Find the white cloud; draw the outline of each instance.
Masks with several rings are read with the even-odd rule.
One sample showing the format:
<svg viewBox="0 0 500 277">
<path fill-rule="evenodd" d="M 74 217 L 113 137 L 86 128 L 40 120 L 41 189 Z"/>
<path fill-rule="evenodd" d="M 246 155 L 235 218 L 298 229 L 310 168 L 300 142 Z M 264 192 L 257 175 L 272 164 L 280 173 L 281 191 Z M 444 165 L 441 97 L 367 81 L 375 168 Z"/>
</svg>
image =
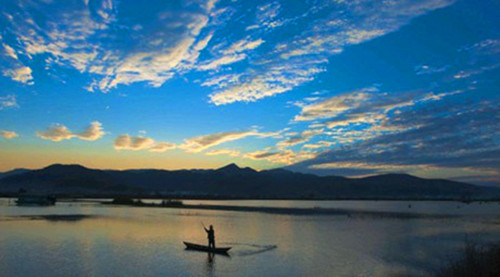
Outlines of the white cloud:
<svg viewBox="0 0 500 277">
<path fill-rule="evenodd" d="M 147 150 L 151 152 L 163 152 L 177 148 L 177 145 L 173 143 L 160 141 L 161 142 L 155 142 L 155 140 L 151 138 L 140 135 L 138 136 L 132 136 L 125 134 L 117 137 L 114 142 L 114 148 L 117 150 L 131 150 L 135 151 L 142 150 Z"/>
<path fill-rule="evenodd" d="M 416 91 L 392 93 L 381 92 L 374 88 L 367 88 L 334 96 L 325 99 L 321 101 L 306 105 L 302 105 L 300 114 L 294 117 L 294 121 L 309 121 L 321 119 L 328 120 L 322 123 L 329 128 L 333 128 L 355 124 L 359 124 L 363 123 L 372 125 L 381 123 L 386 119 L 389 112 L 395 112 L 400 109 L 416 105 L 417 104 L 429 101 L 438 101 L 448 96 L 463 93 L 465 90 L 460 90 L 448 92 L 437 93 L 421 91 Z"/>
<path fill-rule="evenodd" d="M 33 78 L 31 74 L 32 72 L 31 68 L 24 66 L 20 66 L 12 69 L 5 69 L 2 71 L 3 75 L 10 78 L 15 81 L 23 83 L 29 85 L 33 85 Z"/>
<path fill-rule="evenodd" d="M 335 117 L 346 111 L 360 106 L 362 102 L 370 98 L 370 92 L 375 92 L 377 88 L 366 88 L 358 91 L 349 92 L 338 96 L 334 96 L 322 101 L 307 105 L 303 106 L 301 113 L 294 118 L 295 121 L 307 121 Z"/>
<path fill-rule="evenodd" d="M 407 165 L 393 164 L 375 163 L 371 163 L 355 161 L 343 161 L 341 162 L 332 162 L 312 165 L 308 168 L 317 169 L 353 169 L 351 168 L 360 169 L 371 170 L 376 171 L 380 173 L 387 172 L 404 171 L 408 172 L 409 171 L 414 171 L 420 169 L 430 170 L 431 169 L 436 169 L 435 167 L 424 165 Z"/>
<path fill-rule="evenodd" d="M 212 70 L 217 69 L 222 66 L 234 63 L 242 60 L 248 57 L 244 54 L 233 54 L 235 55 L 231 55 L 223 56 L 219 58 L 209 61 L 198 66 L 198 70 L 204 71 L 207 70 Z"/>
<path fill-rule="evenodd" d="M 6 109 L 9 108 L 14 108 L 19 107 L 17 100 L 15 95 L 7 95 L 5 96 L 0 96 L 0 110 Z"/>
<path fill-rule="evenodd" d="M 258 6 L 256 10 L 256 19 L 255 17 L 256 24 L 246 27 L 246 30 L 259 29 L 257 28 L 263 27 L 271 29 L 283 25 L 285 21 L 277 19 L 277 17 L 280 11 L 281 7 L 280 3 L 277 0 L 272 2 L 268 3 Z"/>
<path fill-rule="evenodd" d="M 461 51 L 465 51 L 470 53 L 474 55 L 475 56 L 486 56 L 495 55 L 499 53 L 500 53 L 500 39 L 494 39 L 490 38 L 478 42 L 472 45 L 466 46 L 458 50 Z"/>
<path fill-rule="evenodd" d="M 239 151 L 227 149 L 216 149 L 218 150 L 214 150 L 208 151 L 204 154 L 210 156 L 221 155 L 227 155 L 233 157 L 241 156 L 239 155 L 241 154 Z"/>
<path fill-rule="evenodd" d="M 179 147 L 189 152 L 200 152 L 207 149 L 221 144 L 227 142 L 242 139 L 246 137 L 252 136 L 261 137 L 270 137 L 277 136 L 279 133 L 263 133 L 256 131 L 235 131 L 233 132 L 223 132 L 206 135 L 199 136 L 188 139 L 185 140 Z"/>
<path fill-rule="evenodd" d="M 264 21 L 268 21 L 277 17 L 278 14 L 281 7 L 280 3 L 278 1 L 274 1 L 260 6 L 256 9 L 258 10 L 257 19 L 262 22 Z"/>
<path fill-rule="evenodd" d="M 214 84 L 215 90 L 210 96 L 210 101 L 217 105 L 229 104 L 236 102 L 252 102 L 260 99 L 289 91 L 307 82 L 314 80 L 319 73 L 323 72 L 329 57 L 342 52 L 343 48 L 350 45 L 362 43 L 394 31 L 405 25 L 412 19 L 429 11 L 452 4 L 453 0 L 427 1 L 407 1 L 389 1 L 359 1 L 355 2 L 345 1 L 326 4 L 321 7 L 328 15 L 324 18 L 314 18 L 315 13 L 312 13 L 310 23 L 303 26 L 302 33 L 293 37 L 291 41 L 284 41 L 275 46 L 274 50 L 262 55 L 261 61 L 255 61 L 255 66 L 244 71 L 238 81 L 226 84 Z M 271 17 L 276 16 L 279 5 L 270 13 Z"/>
<path fill-rule="evenodd" d="M 424 96 L 421 100 L 422 101 L 438 101 L 444 98 L 445 97 L 457 94 L 463 93 L 465 91 L 461 90 L 457 90 L 455 91 L 439 93 L 429 93 Z"/>
<path fill-rule="evenodd" d="M 440 67 L 436 67 L 427 65 L 423 64 L 425 65 L 419 65 L 414 68 L 415 71 L 417 75 L 431 74 L 440 73 L 445 71 L 449 69 L 450 66 L 449 65 L 445 65 Z"/>
<path fill-rule="evenodd" d="M 438 93 L 421 90 L 406 92 L 398 92 L 392 93 L 382 92 L 375 88 L 365 88 L 333 96 L 314 103 L 301 105 L 301 113 L 294 118 L 295 123 L 306 121 L 324 120 L 320 123 L 316 122 L 310 125 L 316 128 L 328 127 L 326 131 L 322 129 L 314 129 L 291 135 L 285 140 L 278 142 L 277 147 L 282 148 L 308 142 L 312 136 L 321 134 L 327 141 L 303 145 L 302 149 L 309 151 L 320 150 L 332 145 L 351 145 L 356 142 L 367 141 L 384 134 L 395 134 L 418 129 L 421 125 L 412 122 L 398 123 L 398 117 L 404 111 L 415 109 L 419 105 L 429 102 L 438 102 L 445 98 L 465 92 L 467 90 L 460 90 Z"/>
<path fill-rule="evenodd" d="M 18 58 L 18 57 L 14 49 L 8 45 L 4 43 L 2 43 L 2 45 L 4 49 L 6 55 L 12 58 L 17 60 Z"/>
<path fill-rule="evenodd" d="M 312 153 L 304 151 L 296 152 L 289 149 L 280 150 L 276 150 L 271 148 L 266 148 L 266 149 L 248 153 L 244 154 L 243 157 L 248 159 L 257 160 L 265 160 L 272 163 L 289 165 L 295 163 L 308 159 L 315 157 L 316 156 Z"/>
<path fill-rule="evenodd" d="M 173 143 L 165 142 L 157 142 L 157 143 L 150 147 L 149 150 L 151 152 L 163 152 L 177 148 L 177 145 Z"/>
<path fill-rule="evenodd" d="M 103 130 L 102 126 L 103 125 L 99 122 L 96 121 L 91 123 L 89 127 L 88 127 L 82 132 L 78 134 L 76 134 L 80 139 L 92 141 L 96 140 L 102 137 L 105 133 Z"/>
<path fill-rule="evenodd" d="M 151 138 L 143 136 L 131 136 L 127 134 L 121 135 L 116 138 L 114 142 L 114 148 L 118 150 L 147 150 L 151 152 L 162 152 L 178 148 L 191 153 L 196 153 L 201 152 L 210 148 L 224 143 L 241 139 L 252 136 L 261 138 L 272 137 L 276 138 L 280 137 L 280 132 L 261 132 L 254 130 L 246 131 L 222 132 L 199 136 L 187 139 L 185 139 L 183 143 L 177 145 L 169 142 L 155 142 L 155 140 Z M 238 156 L 240 152 L 226 149 L 207 151 L 205 155 L 221 155 Z"/>
<path fill-rule="evenodd" d="M 484 73 L 485 72 L 494 70 L 500 67 L 500 63 L 498 63 L 496 64 L 490 65 L 468 70 L 462 70 L 454 75 L 453 77 L 456 79 L 460 79 L 469 78 L 469 77 Z"/>
<path fill-rule="evenodd" d="M 60 125 L 54 125 L 49 127 L 46 131 L 42 132 L 39 131 L 35 134 L 39 137 L 43 139 L 55 141 L 56 142 L 68 139 L 75 137 L 75 133 L 74 135 L 66 126 Z"/>
<path fill-rule="evenodd" d="M 328 147 L 335 144 L 334 142 L 324 141 L 319 141 L 318 143 L 314 144 L 306 144 L 301 148 L 308 149 L 316 149 Z"/>
<path fill-rule="evenodd" d="M 199 51 L 200 51 L 206 48 L 208 44 L 212 38 L 214 34 L 214 33 L 212 30 L 206 37 L 199 40 L 193 47 L 193 48 L 196 52 L 196 58 L 198 57 Z"/>
<path fill-rule="evenodd" d="M 70 3 L 63 5 L 56 3 L 43 4 L 32 2 L 20 5 L 19 12 L 10 23 L 9 29 L 20 43 L 16 52 L 31 59 L 35 55 L 48 54 L 47 67 L 55 65 L 72 67 L 83 73 L 91 73 L 94 80 L 86 89 L 93 91 L 99 90 L 106 92 L 121 84 L 125 85 L 137 82 L 146 82 L 157 88 L 176 74 L 191 68 L 198 58 L 199 52 L 205 48 L 214 33 L 202 33 L 210 19 L 210 13 L 216 2 L 211 0 L 200 4 L 199 9 L 193 9 L 190 3 L 181 3 L 182 8 L 176 11 L 162 10 L 152 15 L 139 27 L 134 23 L 120 23 L 121 33 L 118 39 L 115 34 L 118 5 L 113 1 L 95 1 L 93 5 Z M 21 82 L 28 83 L 32 80 L 30 68 L 11 61 L 3 71 L 4 75 Z M 14 58 L 15 51 L 4 46 L 10 57 Z M 43 23 L 38 20 L 41 14 L 46 19 Z"/>
<path fill-rule="evenodd" d="M 248 37 L 246 38 L 235 42 L 225 49 L 219 50 L 217 52 L 221 53 L 214 58 L 210 60 L 203 62 L 196 66 L 197 70 L 203 71 L 210 70 L 215 70 L 220 68 L 220 67 L 238 62 L 247 58 L 247 56 L 244 52 L 252 50 L 260 46 L 265 41 L 261 39 L 252 40 Z M 207 82 L 204 83 L 206 86 Z"/>
<path fill-rule="evenodd" d="M 281 5 L 277 0 L 257 7 L 256 21 L 243 38 L 229 45 L 226 39 L 214 35 L 216 31 L 226 26 L 218 17 L 230 18 L 236 7 L 221 7 L 215 0 L 182 2 L 173 10 L 167 7 L 150 16 L 139 25 L 133 21 L 117 21 L 120 6 L 115 1 L 97 0 L 90 5 L 80 2 L 61 4 L 54 2 L 40 3 L 35 1 L 19 4 L 6 29 L 17 40 L 16 45 L 3 44 L 3 52 L 2 71 L 5 76 L 26 84 L 33 84 L 31 68 L 17 60 L 18 55 L 29 61 L 36 55 L 47 55 L 46 64 L 48 68 L 55 65 L 74 68 L 81 72 L 90 74 L 93 79 L 86 88 L 90 91 L 109 91 L 121 85 L 143 82 L 158 88 L 173 77 L 193 70 L 208 71 L 209 76 L 203 84 L 211 88 L 210 101 L 218 106 L 240 101 L 251 102 L 288 91 L 313 80 L 324 70 L 330 56 L 340 53 L 347 46 L 364 42 L 397 30 L 412 19 L 429 11 L 450 5 L 453 0 L 399 1 L 338 1 L 313 5 L 296 18 L 304 18 L 304 24 L 297 25 L 295 35 L 289 36 L 274 46 L 262 47 L 264 40 L 263 32 L 269 33 L 276 27 L 291 21 L 295 18 L 281 18 Z M 227 65 L 246 60 L 250 66 L 232 68 Z M 225 79 L 215 75 L 213 70 L 225 75 L 239 75 L 238 79 Z M 209 47 L 212 40 L 227 48 L 214 49 Z M 115 35 L 118 27 L 121 36 Z M 223 80 L 218 83 L 212 80 Z M 227 38 L 235 38 L 231 34 Z"/>
<path fill-rule="evenodd" d="M 212 11 L 218 1 L 219 0 L 207 0 L 205 4 L 205 8 L 207 12 L 208 12 Z"/>
<path fill-rule="evenodd" d="M 247 31 L 255 29 L 257 29 L 261 26 L 257 25 L 252 25 L 248 26 L 244 29 Z"/>
<path fill-rule="evenodd" d="M 265 40 L 261 39 L 251 40 L 248 36 L 247 38 L 237 41 L 232 44 L 228 48 L 221 51 L 224 54 L 231 54 L 243 52 L 248 50 L 252 50 L 258 47 L 265 42 L 263 41 Z"/>
<path fill-rule="evenodd" d="M 0 130 L 0 136 L 4 138 L 5 139 L 12 139 L 19 136 L 18 135 L 16 132 L 12 131 L 4 130 Z"/>
<path fill-rule="evenodd" d="M 55 141 L 56 142 L 69 139 L 75 138 L 79 138 L 83 140 L 94 141 L 102 137 L 105 133 L 100 122 L 95 121 L 90 124 L 85 130 L 80 133 L 74 133 L 67 128 L 66 126 L 58 124 L 53 125 L 49 127 L 44 131 L 40 131 L 36 132 L 37 136 L 43 139 Z"/>
<path fill-rule="evenodd" d="M 221 75 L 217 77 L 208 79 L 204 81 L 201 85 L 204 86 L 220 86 L 222 87 L 227 85 L 230 84 L 238 82 L 239 79 L 241 75 L 237 74 L 228 74 L 226 75 Z"/>
<path fill-rule="evenodd" d="M 19 61 L 18 56 L 15 50 L 10 46 L 4 43 L 1 44 L 3 51 L 0 51 L 0 62 L 2 63 L 0 68 L 3 75 L 15 81 L 29 85 L 33 84 L 32 70 Z M 0 38 L 1 41 L 1 35 Z"/>
<path fill-rule="evenodd" d="M 222 105 L 240 101 L 247 102 L 253 102 L 260 99 L 289 91 L 289 90 L 313 79 L 313 76 L 325 70 L 321 64 L 324 60 L 306 61 L 302 63 L 298 62 L 294 64 L 277 64 L 268 68 L 266 74 L 253 76 L 251 75 L 243 75 L 238 78 L 238 82 L 228 83 L 219 83 L 215 85 L 217 87 L 222 89 L 209 95 L 211 102 L 217 105 Z"/>
<path fill-rule="evenodd" d="M 139 150 L 148 149 L 153 146 L 154 142 L 154 140 L 150 138 L 141 136 L 137 136 L 135 137 L 125 134 L 126 135 L 121 135 L 116 138 L 114 142 L 114 148 L 118 150 Z"/>
<path fill-rule="evenodd" d="M 387 117 L 386 116 L 385 112 L 380 111 L 376 112 L 368 112 L 357 114 L 351 115 L 347 115 L 346 118 L 333 119 L 325 122 L 328 128 L 332 129 L 338 127 L 342 127 L 347 126 L 353 124 L 375 124 L 380 122 Z"/>
<path fill-rule="evenodd" d="M 331 169 L 330 174 L 334 172 L 351 175 L 355 171 L 362 174 L 372 174 L 385 171 L 424 172 L 438 168 L 441 175 L 444 169 L 457 173 L 462 170 L 469 170 L 485 175 L 487 171 L 498 172 L 498 154 L 500 150 L 497 143 L 498 131 L 497 121 L 491 120 L 498 108 L 497 101 L 484 99 L 478 102 L 464 101 L 436 101 L 464 92 L 460 91 L 454 91 L 443 93 L 421 94 L 415 103 L 428 103 L 424 106 L 416 106 L 409 109 L 401 109 L 400 112 L 384 119 L 380 125 L 374 125 L 366 130 L 381 128 L 391 131 L 368 136 L 364 130 L 358 130 L 351 128 L 337 128 L 331 132 L 331 137 L 342 146 L 320 152 L 314 159 L 297 164 L 294 168 L 323 169 Z M 356 137 L 364 137 L 356 141 Z M 354 139 L 349 143 L 348 138 Z M 369 106 L 382 104 L 371 104 Z"/>
<path fill-rule="evenodd" d="M 276 144 L 280 148 L 287 147 L 303 143 L 308 141 L 314 136 L 323 134 L 324 130 L 322 129 L 314 129 L 310 130 L 306 130 L 302 132 L 299 134 L 294 134 L 281 141 Z"/>
</svg>

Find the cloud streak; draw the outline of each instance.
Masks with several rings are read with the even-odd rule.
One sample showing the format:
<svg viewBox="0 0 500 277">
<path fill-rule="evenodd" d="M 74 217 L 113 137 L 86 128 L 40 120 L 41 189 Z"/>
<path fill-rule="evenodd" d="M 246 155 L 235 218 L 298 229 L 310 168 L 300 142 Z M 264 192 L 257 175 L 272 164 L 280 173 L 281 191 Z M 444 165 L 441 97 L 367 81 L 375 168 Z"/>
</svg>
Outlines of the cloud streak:
<svg viewBox="0 0 500 277">
<path fill-rule="evenodd" d="M 272 147 L 252 152 L 244 154 L 243 157 L 244 158 L 255 160 L 264 160 L 272 163 L 279 164 L 290 165 L 304 160 L 313 158 L 315 155 L 312 153 L 304 151 L 295 152 L 289 149 L 274 149 Z"/>
<path fill-rule="evenodd" d="M 412 19 L 433 10 L 447 6 L 455 2 L 450 0 L 440 1 L 409 1 L 387 2 L 359 1 L 355 2 L 343 1 L 333 1 L 320 7 L 328 15 L 323 18 L 315 17 L 317 10 L 313 9 L 309 12 L 312 19 L 307 23 L 308 13 L 304 14 L 304 31 L 290 40 L 279 43 L 260 61 L 256 61 L 255 66 L 243 72 L 240 78 L 235 82 L 214 85 L 215 92 L 210 95 L 210 101 L 216 105 L 222 105 L 237 102 L 253 102 L 263 98 L 287 92 L 305 83 L 312 81 L 323 71 L 329 57 L 341 53 L 346 46 L 359 44 L 397 30 L 408 23 Z M 271 12 L 264 12 L 266 18 L 274 18 L 280 6 L 276 8 L 262 8 L 262 10 L 271 10 Z"/>
<path fill-rule="evenodd" d="M 260 138 L 277 136 L 279 133 L 263 133 L 256 131 L 235 131 L 231 132 L 223 132 L 206 135 L 199 136 L 187 139 L 178 147 L 188 152 L 200 152 L 223 143 L 237 140 L 245 138 L 251 136 L 262 137 Z"/>
<path fill-rule="evenodd" d="M 293 135 L 277 143 L 278 148 L 282 148 L 304 143 L 310 140 L 312 137 L 323 134 L 324 130 L 322 129 L 314 129 L 310 130 L 306 130 L 298 134 Z"/>
<path fill-rule="evenodd" d="M 442 101 L 428 103 L 425 107 L 410 109 L 404 109 L 392 118 L 384 121 L 383 126 L 388 127 L 394 127 L 410 125 L 415 127 L 393 132 L 383 133 L 369 138 L 320 153 L 314 158 L 292 166 L 297 169 L 331 168 L 336 169 L 350 167 L 364 170 L 364 174 L 400 170 L 405 171 L 426 168 L 446 168 L 458 170 L 464 170 L 486 174 L 498 174 L 500 162 L 499 158 L 500 148 L 497 142 L 500 137 L 500 130 L 496 120 L 490 117 L 500 118 L 498 104 L 490 101 L 472 104 L 458 102 L 451 106 Z"/>
<path fill-rule="evenodd" d="M 173 143 L 160 141 L 158 142 L 151 138 L 143 136 L 131 136 L 127 134 L 124 134 L 117 137 L 114 141 L 114 148 L 117 150 L 133 150 L 131 151 L 147 150 L 150 152 L 164 152 L 170 150 L 176 149 L 177 145 Z"/>
<path fill-rule="evenodd" d="M 151 147 L 149 149 L 150 152 L 163 152 L 177 148 L 177 145 L 173 143 L 165 142 L 158 142 Z"/>
<path fill-rule="evenodd" d="M 3 74 L 13 80 L 28 84 L 33 84 L 32 70 L 17 60 L 20 55 L 29 59 L 37 55 L 49 55 L 45 61 L 48 68 L 56 65 L 75 68 L 82 73 L 90 73 L 95 80 L 86 87 L 91 91 L 99 90 L 106 92 L 120 85 L 127 85 L 137 82 L 145 82 L 154 87 L 160 86 L 175 75 L 193 67 L 201 51 L 205 48 L 212 34 L 202 31 L 208 26 L 215 1 L 197 6 L 192 3 L 184 3 L 180 12 L 167 9 L 157 11 L 139 25 L 134 24 L 126 25 L 122 22 L 118 22 L 118 6 L 117 1 L 109 0 L 95 1 L 90 5 L 75 1 L 62 4 L 56 1 L 19 3 L 13 2 L 10 6 L 14 6 L 18 13 L 10 14 L 8 10 L 3 10 L 4 14 L 8 14 L 12 19 L 8 21 L 9 29 L 19 42 L 11 46 L 4 44 L 3 54 L 7 67 L 2 70 Z M 121 30 L 119 36 L 115 33 L 117 29 Z M 45 17 L 45 22 L 39 19 Z M 137 15 L 123 15 L 133 17 Z"/>
<path fill-rule="evenodd" d="M 398 131 L 416 126 L 415 124 L 388 127 L 382 124 L 389 118 L 392 113 L 398 113 L 402 110 L 432 101 L 439 101 L 446 97 L 458 94 L 464 93 L 466 90 L 458 90 L 447 92 L 434 93 L 421 90 L 394 93 L 382 92 L 373 87 L 354 91 L 338 95 L 316 102 L 302 106 L 300 114 L 294 117 L 294 121 L 299 122 L 303 121 L 324 120 L 323 125 L 331 129 L 353 125 L 364 125 L 366 129 L 370 126 L 372 131 Z"/>
<path fill-rule="evenodd" d="M 274 1 L 257 6 L 247 2 L 247 9 L 255 10 L 254 25 L 246 27 L 247 33 L 232 34 L 233 42 L 229 42 L 224 28 L 231 25 L 224 22 L 239 19 L 231 16 L 246 14 L 246 10 L 238 10 L 236 5 L 224 5 L 215 1 L 191 1 L 174 4 L 175 10 L 167 6 L 154 10 L 146 10 L 150 16 L 141 19 L 140 24 L 133 21 L 138 15 L 121 8 L 131 4 L 108 0 L 101 0 L 86 4 L 82 1 L 65 2 L 63 6 L 57 1 L 27 2 L 12 2 L 9 6 L 16 14 L 5 8 L 0 11 L 8 17 L 6 30 L 15 38 L 10 44 L 2 43 L 3 74 L 15 81 L 33 85 L 32 68 L 28 65 L 36 55 L 46 55 L 46 67 L 50 68 L 55 66 L 70 67 L 89 75 L 93 80 L 86 86 L 87 90 L 108 92 L 118 86 L 144 82 L 153 87 L 159 87 L 172 78 L 194 71 L 203 71 L 207 79 L 218 79 L 222 82 L 205 81 L 204 85 L 210 87 L 209 101 L 218 106 L 238 102 L 251 102 L 286 92 L 313 80 L 324 71 L 330 57 L 340 53 L 349 45 L 359 44 L 397 30 L 414 18 L 436 9 L 453 4 L 453 0 L 401 1 L 396 2 L 378 1 L 336 1 L 308 6 L 303 13 L 289 18 L 282 12 L 290 3 Z M 292 22 L 296 23 L 296 30 L 289 36 L 273 41 L 266 38 L 272 36 L 279 37 L 278 29 Z M 237 79 L 223 77 L 239 75 Z"/>
<path fill-rule="evenodd" d="M 233 157 L 237 157 L 241 155 L 241 154 L 239 151 L 227 149 L 219 149 L 215 150 L 207 151 L 205 154 L 209 156 L 223 155 L 227 155 Z"/>
</svg>

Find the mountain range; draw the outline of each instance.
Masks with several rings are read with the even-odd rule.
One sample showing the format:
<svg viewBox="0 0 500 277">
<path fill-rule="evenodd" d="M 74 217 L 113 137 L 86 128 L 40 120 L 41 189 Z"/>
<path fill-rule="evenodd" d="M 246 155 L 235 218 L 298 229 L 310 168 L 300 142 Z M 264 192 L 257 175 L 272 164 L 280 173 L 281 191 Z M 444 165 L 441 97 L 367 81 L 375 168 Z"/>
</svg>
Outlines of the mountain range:
<svg viewBox="0 0 500 277">
<path fill-rule="evenodd" d="M 233 163 L 218 169 L 171 170 L 145 169 L 119 170 L 107 170 L 91 169 L 78 165 L 54 164 L 38 170 L 18 169 L 0 174 L 0 194 L 6 196 L 15 196 L 22 189 L 30 193 L 39 193 L 73 197 L 109 197 L 120 196 L 143 197 L 210 198 L 219 199 L 223 198 L 238 199 L 462 199 L 500 199 L 500 188 L 481 186 L 441 179 L 426 179 L 404 174 L 386 174 L 362 178 L 349 178 L 337 176 L 320 176 L 295 172 L 284 169 L 276 169 L 257 171 L 249 167 L 241 168 Z"/>
</svg>

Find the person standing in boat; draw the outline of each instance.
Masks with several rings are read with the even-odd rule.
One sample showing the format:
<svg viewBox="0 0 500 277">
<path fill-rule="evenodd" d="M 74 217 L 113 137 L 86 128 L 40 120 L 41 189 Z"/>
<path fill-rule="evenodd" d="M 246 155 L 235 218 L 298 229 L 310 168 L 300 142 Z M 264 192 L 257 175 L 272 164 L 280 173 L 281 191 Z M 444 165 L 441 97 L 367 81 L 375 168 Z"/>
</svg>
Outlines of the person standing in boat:
<svg viewBox="0 0 500 277">
<path fill-rule="evenodd" d="M 204 227 L 204 228 L 207 233 L 208 243 L 208 247 L 211 248 L 215 248 L 215 232 L 212 225 L 210 225 L 208 229 Z"/>
</svg>

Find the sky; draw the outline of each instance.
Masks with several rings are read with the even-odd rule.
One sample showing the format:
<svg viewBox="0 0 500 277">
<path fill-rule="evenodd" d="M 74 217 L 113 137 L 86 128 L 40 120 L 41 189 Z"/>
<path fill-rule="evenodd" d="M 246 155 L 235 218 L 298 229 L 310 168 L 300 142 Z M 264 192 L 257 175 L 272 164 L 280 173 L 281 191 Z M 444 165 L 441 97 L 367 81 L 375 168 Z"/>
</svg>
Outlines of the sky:
<svg viewBox="0 0 500 277">
<path fill-rule="evenodd" d="M 0 171 L 22 168 L 40 168 L 55 163 L 76 163 L 93 168 L 113 169 L 144 168 L 176 169 L 185 168 L 215 168 L 230 163 L 261 169 L 280 167 L 323 175 L 363 176 L 395 172 L 430 178 L 444 178 L 481 184 L 500 186 L 500 111 L 499 107 L 500 21 L 498 1 L 441 0 L 265 1 L 191 1 L 9 0 L 0 4 Z"/>
</svg>

